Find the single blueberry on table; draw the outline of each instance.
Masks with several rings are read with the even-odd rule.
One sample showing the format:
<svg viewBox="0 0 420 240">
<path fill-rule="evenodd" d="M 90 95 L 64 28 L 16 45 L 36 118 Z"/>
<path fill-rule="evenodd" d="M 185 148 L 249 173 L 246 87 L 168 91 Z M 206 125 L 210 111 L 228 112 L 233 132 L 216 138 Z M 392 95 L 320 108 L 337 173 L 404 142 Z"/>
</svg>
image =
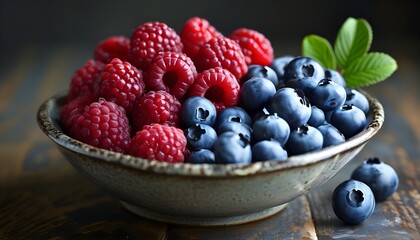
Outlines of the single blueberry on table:
<svg viewBox="0 0 420 240">
<path fill-rule="evenodd" d="M 253 132 L 252 128 L 248 125 L 243 123 L 235 122 L 226 122 L 219 127 L 218 133 L 219 135 L 225 132 L 230 132 L 228 131 L 234 132 L 238 134 L 241 134 L 251 142 L 253 136 Z"/>
<path fill-rule="evenodd" d="M 343 105 L 343 106 L 335 110 L 331 115 L 330 123 L 340 131 L 347 139 L 352 137 L 363 130 L 366 125 L 366 117 L 362 110 L 352 105 Z"/>
<path fill-rule="evenodd" d="M 243 77 L 241 82 L 245 82 L 253 77 L 259 77 L 267 79 L 271 81 L 276 88 L 278 85 L 278 78 L 276 72 L 271 68 L 267 66 L 257 65 L 250 65 L 249 67 L 248 65 L 248 70 L 245 76 Z"/>
<path fill-rule="evenodd" d="M 214 128 L 217 132 L 219 129 L 219 127 L 225 123 L 230 122 L 236 122 L 245 124 L 249 126 L 253 125 L 252 124 L 252 120 L 248 113 L 242 108 L 240 107 L 234 106 L 236 107 L 229 107 L 224 109 L 217 114 L 216 121 L 214 125 Z"/>
<path fill-rule="evenodd" d="M 255 121 L 252 127 L 253 133 L 253 142 L 257 142 L 265 140 L 269 140 L 273 139 L 279 142 L 281 146 L 284 146 L 288 139 L 290 134 L 290 128 L 286 121 L 280 117 L 275 114 L 274 115 L 270 115 L 261 118 Z"/>
<path fill-rule="evenodd" d="M 309 119 L 307 123 L 308 123 L 308 125 L 315 127 L 317 127 L 324 123 L 325 121 L 325 116 L 323 111 L 315 106 L 311 106 L 311 114 Z"/>
<path fill-rule="evenodd" d="M 207 149 L 212 149 L 213 145 L 217 138 L 217 134 L 216 132 L 211 126 L 203 124 L 197 124 L 195 125 L 190 127 L 185 131 L 188 147 L 190 150 Z"/>
<path fill-rule="evenodd" d="M 303 125 L 298 128 L 292 131 L 291 132 L 288 140 L 286 144 L 285 148 L 289 155 L 290 156 L 302 154 L 309 152 L 315 151 L 321 149 L 323 145 L 323 137 L 319 130 L 311 126 L 307 125 Z"/>
<path fill-rule="evenodd" d="M 311 113 L 311 106 L 309 100 L 305 96 L 301 90 L 286 87 L 278 90 L 274 95 L 271 102 L 270 109 L 271 113 L 276 113 L 279 117 L 283 118 L 289 125 L 291 130 L 295 129 L 300 126 L 307 123 L 310 117 Z"/>
<path fill-rule="evenodd" d="M 249 112 L 254 112 L 260 109 L 269 103 L 276 92 L 276 88 L 272 82 L 265 78 L 257 77 L 253 77 L 247 81 L 243 84 L 239 93 L 239 99 L 241 106 Z"/>
<path fill-rule="evenodd" d="M 312 94 L 312 99 L 311 103 L 316 106 L 320 109 L 324 111 L 332 111 L 343 105 L 346 99 L 346 92 L 345 88 L 332 81 L 331 79 L 322 79 L 314 90 Z"/>
<path fill-rule="evenodd" d="M 215 163 L 215 157 L 213 152 L 207 149 L 199 149 L 201 150 L 191 152 L 190 156 L 189 157 L 186 162 L 189 163 L 199 164 L 206 163 L 210 164 Z"/>
<path fill-rule="evenodd" d="M 238 164 L 247 164 L 251 163 L 252 157 L 252 153 L 250 143 L 248 139 L 241 134 L 238 134 L 234 132 L 229 131 L 221 134 L 218 138 L 215 143 L 213 147 L 213 151 L 215 155 L 215 163 L 229 164 L 233 163 Z"/>
<path fill-rule="evenodd" d="M 216 109 L 212 102 L 205 98 L 200 96 L 195 96 L 187 99 L 183 104 L 181 110 L 181 117 L 185 127 L 193 126 L 198 123 L 199 124 L 205 124 L 211 126 L 213 126 L 216 120 Z"/>
<path fill-rule="evenodd" d="M 321 133 L 323 136 L 323 148 L 330 146 L 336 145 L 341 143 L 345 142 L 345 138 L 343 134 L 336 128 L 332 125 L 328 123 L 325 123 L 317 127 L 317 128 Z"/>
<path fill-rule="evenodd" d="M 346 99 L 345 104 L 349 105 L 353 105 L 357 107 L 362 110 L 365 114 L 366 115 L 368 115 L 369 109 L 369 102 L 367 98 L 360 92 L 358 90 L 354 89 L 347 88 L 346 91 Z"/>
<path fill-rule="evenodd" d="M 325 78 L 331 79 L 334 82 L 338 84 L 343 87 L 346 87 L 346 83 L 345 80 L 340 73 L 332 69 L 326 69 L 325 72 Z"/>
<path fill-rule="evenodd" d="M 397 190 L 399 183 L 398 176 L 394 169 L 389 165 L 377 158 L 369 158 L 363 162 L 360 166 L 356 168 L 352 174 L 351 178 L 365 183 L 370 187 L 375 196 L 376 201 L 383 201 L 393 194 Z"/>
<path fill-rule="evenodd" d="M 271 160 L 279 161 L 283 161 L 287 159 L 288 158 L 288 154 L 287 153 L 283 148 L 280 143 L 274 140 L 264 140 L 259 142 L 252 146 L 252 161 L 254 162 L 267 161 L 273 161 Z"/>
<path fill-rule="evenodd" d="M 347 180 L 339 185 L 334 191 L 332 197 L 332 207 L 334 212 L 339 219 L 348 224 L 354 225 L 359 224 L 369 218 L 373 212 L 375 208 L 375 198 L 373 193 L 371 189 L 367 185 L 362 182 L 355 180 Z"/>
</svg>

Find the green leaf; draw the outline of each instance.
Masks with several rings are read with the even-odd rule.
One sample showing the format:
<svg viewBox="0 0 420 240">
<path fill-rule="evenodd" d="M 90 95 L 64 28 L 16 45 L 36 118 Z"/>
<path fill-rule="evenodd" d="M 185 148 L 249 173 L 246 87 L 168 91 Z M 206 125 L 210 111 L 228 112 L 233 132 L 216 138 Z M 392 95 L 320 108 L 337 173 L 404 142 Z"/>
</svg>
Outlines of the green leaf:
<svg viewBox="0 0 420 240">
<path fill-rule="evenodd" d="M 334 48 L 337 60 L 338 66 L 344 69 L 346 68 L 353 62 L 359 58 L 367 54 L 367 53 L 370 48 L 373 36 L 371 27 L 367 21 L 363 19 L 348 18 L 344 23 L 338 33 L 335 43 Z"/>
<path fill-rule="evenodd" d="M 355 61 L 345 69 L 343 76 L 346 80 L 346 84 L 350 87 L 359 87 L 371 85 L 379 82 L 384 80 L 389 77 L 392 73 L 396 71 L 398 66 L 395 60 L 390 56 L 384 53 L 369 53 Z"/>
<path fill-rule="evenodd" d="M 317 61 L 325 68 L 336 69 L 336 61 L 332 46 L 326 39 L 317 35 L 308 35 L 303 39 L 302 46 L 302 54 L 307 57 L 309 57 Z"/>
</svg>

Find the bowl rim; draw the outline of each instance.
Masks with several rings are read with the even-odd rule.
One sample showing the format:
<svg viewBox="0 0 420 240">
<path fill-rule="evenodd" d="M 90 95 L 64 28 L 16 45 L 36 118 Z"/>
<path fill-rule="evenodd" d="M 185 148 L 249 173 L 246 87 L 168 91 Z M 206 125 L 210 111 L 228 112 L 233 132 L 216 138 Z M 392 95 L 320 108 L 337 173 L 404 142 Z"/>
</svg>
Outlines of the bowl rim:
<svg viewBox="0 0 420 240">
<path fill-rule="evenodd" d="M 68 136 L 61 130 L 61 126 L 57 126 L 59 111 L 53 108 L 58 106 L 60 111 L 62 106 L 66 101 L 67 97 L 66 92 L 62 92 L 55 95 L 44 101 L 40 106 L 37 113 L 37 121 L 40 128 L 55 144 L 70 151 L 103 161 L 105 163 L 110 163 L 125 167 L 136 171 L 167 175 L 193 177 L 207 177 L 212 178 L 219 177 L 241 177 L 258 174 L 277 172 L 284 169 L 299 168 L 325 161 L 337 155 L 342 152 L 348 151 L 364 144 L 377 133 L 384 123 L 384 109 L 380 102 L 365 91 L 361 89 L 356 89 L 366 96 L 369 102 L 370 109 L 367 127 L 359 133 L 340 144 L 324 148 L 317 151 L 289 157 L 284 161 L 275 161 L 258 162 L 247 164 L 203 164 L 181 163 L 172 163 L 160 162 L 156 160 L 149 160 L 95 147 L 77 140 Z"/>
</svg>

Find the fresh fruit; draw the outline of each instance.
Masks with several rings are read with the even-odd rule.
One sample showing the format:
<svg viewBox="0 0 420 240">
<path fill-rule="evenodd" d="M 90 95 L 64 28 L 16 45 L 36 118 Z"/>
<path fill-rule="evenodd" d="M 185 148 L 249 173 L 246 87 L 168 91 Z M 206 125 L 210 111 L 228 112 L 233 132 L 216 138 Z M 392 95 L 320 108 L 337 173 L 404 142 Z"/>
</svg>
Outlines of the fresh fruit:
<svg viewBox="0 0 420 240">
<path fill-rule="evenodd" d="M 354 180 L 347 180 L 340 184 L 334 191 L 332 197 L 332 204 L 333 210 L 338 218 L 344 222 L 348 224 L 356 225 L 361 223 L 371 216 L 375 208 L 375 198 L 371 190 L 367 185 L 362 182 Z"/>
<path fill-rule="evenodd" d="M 149 65 L 153 60 L 159 53 L 169 51 L 171 52 L 182 53 L 183 49 L 183 46 L 180 38 L 174 29 L 171 28 L 164 23 L 160 22 L 146 22 L 138 27 L 133 33 L 130 39 L 130 44 L 129 61 L 135 66 L 140 69 L 144 71 L 149 67 Z"/>
<path fill-rule="evenodd" d="M 343 87 L 346 87 L 346 83 L 344 79 L 340 73 L 335 70 L 331 69 L 325 69 L 325 78 L 330 79 L 334 82 Z"/>
<path fill-rule="evenodd" d="M 211 39 L 200 48 L 193 60 L 196 66 L 198 72 L 202 72 L 205 70 L 217 67 L 223 68 L 229 71 L 239 80 L 242 76 L 246 74 L 247 70 L 247 66 L 245 58 L 238 43 L 228 38 L 224 37 L 216 37 Z"/>
<path fill-rule="evenodd" d="M 70 86 L 67 99 L 70 101 L 80 96 L 84 96 L 86 94 L 94 92 L 94 85 L 96 80 L 100 74 L 102 70 L 105 65 L 101 62 L 90 59 L 80 68 L 75 72 L 71 79 Z"/>
<path fill-rule="evenodd" d="M 117 58 L 114 58 L 110 63 L 106 65 L 95 83 L 94 92 L 96 98 L 103 98 L 109 101 L 112 101 L 125 109 L 128 114 L 130 114 L 136 99 L 144 93 L 144 89 L 145 87 L 142 74 L 133 66 L 128 62 L 124 62 Z"/>
<path fill-rule="evenodd" d="M 345 142 L 345 138 L 343 134 L 336 128 L 332 125 L 328 123 L 325 123 L 317 127 L 317 128 L 321 133 L 323 137 L 323 148 L 330 146 L 336 145 L 341 143 Z"/>
<path fill-rule="evenodd" d="M 62 108 L 60 112 L 60 120 L 65 130 L 67 130 L 71 128 L 74 124 L 76 120 L 79 116 L 83 114 L 84 108 L 84 106 L 90 105 L 93 101 L 94 103 L 95 98 L 91 92 L 86 92 L 85 94 L 68 101 Z"/>
<path fill-rule="evenodd" d="M 319 108 L 324 111 L 332 111 L 338 108 L 343 105 L 346 99 L 346 90 L 341 86 L 334 82 L 330 79 L 322 79 L 314 90 L 312 94 L 312 99 L 311 103 Z"/>
<path fill-rule="evenodd" d="M 369 186 L 373 193 L 376 201 L 384 201 L 396 191 L 398 187 L 399 183 L 398 175 L 393 168 L 389 165 L 385 163 L 378 158 L 370 158 L 366 160 L 352 172 L 351 178 L 362 182 Z"/>
<path fill-rule="evenodd" d="M 219 127 L 225 123 L 230 122 L 236 122 L 245 124 L 249 126 L 252 125 L 252 120 L 248 113 L 242 108 L 237 106 L 233 107 L 229 107 L 224 109 L 217 114 L 217 116 L 216 121 L 214 125 L 214 129 L 218 131 Z"/>
<path fill-rule="evenodd" d="M 309 119 L 307 123 L 309 125 L 315 127 L 317 127 L 321 125 L 325 122 L 325 116 L 323 111 L 315 106 L 311 106 L 311 114 Z"/>
<path fill-rule="evenodd" d="M 223 35 L 214 28 L 206 19 L 197 17 L 192 17 L 186 21 L 181 31 L 180 36 L 182 42 L 184 47 L 184 51 L 189 57 L 193 59 L 199 50 L 201 46 L 208 42 L 211 39 L 215 37 L 222 37 Z"/>
<path fill-rule="evenodd" d="M 274 51 L 269 40 L 261 33 L 257 31 L 251 29 L 243 28 L 239 28 L 232 33 L 228 38 L 235 40 L 239 45 L 245 57 L 246 65 L 256 64 L 266 66 L 270 65 L 272 63 L 274 56 Z"/>
<path fill-rule="evenodd" d="M 368 115 L 369 109 L 369 102 L 367 98 L 359 91 L 355 89 L 346 88 L 346 99 L 345 104 L 350 105 L 354 105 L 365 113 L 365 115 Z"/>
<path fill-rule="evenodd" d="M 247 138 L 240 134 L 230 131 L 220 134 L 213 147 L 215 158 L 215 163 L 220 163 L 227 164 L 225 163 L 247 164 L 251 163 L 252 157 L 251 147 L 249 142 Z"/>
<path fill-rule="evenodd" d="M 268 105 L 276 92 L 276 88 L 274 84 L 269 80 L 265 78 L 261 77 L 253 77 L 245 82 L 242 86 L 239 93 L 239 97 L 240 105 L 249 112 L 255 112 L 267 105 Z"/>
<path fill-rule="evenodd" d="M 276 73 L 280 84 L 284 83 L 285 66 L 289 65 L 287 64 L 295 58 L 291 56 L 281 56 L 283 57 L 279 57 L 275 58 L 270 66 Z"/>
<path fill-rule="evenodd" d="M 187 129 L 186 129 L 185 133 L 187 141 L 187 145 L 190 150 L 208 149 L 212 149 L 213 145 L 217 138 L 217 134 L 216 132 L 211 126 L 203 124 L 197 124 L 193 126 L 192 126 Z"/>
<path fill-rule="evenodd" d="M 218 133 L 219 135 L 225 132 L 234 132 L 243 136 L 244 136 L 250 143 L 253 137 L 253 133 L 252 128 L 248 125 L 243 123 L 232 121 L 228 122 L 226 122 L 219 126 L 218 131 Z"/>
<path fill-rule="evenodd" d="M 309 100 L 305 96 L 301 90 L 286 87 L 278 90 L 274 95 L 271 102 L 270 109 L 272 113 L 276 113 L 279 117 L 283 118 L 289 125 L 291 130 L 295 129 L 300 126 L 304 124 L 309 120 L 311 113 L 311 106 Z"/>
<path fill-rule="evenodd" d="M 271 68 L 267 66 L 257 65 L 250 65 L 249 64 L 247 73 L 242 77 L 241 82 L 243 83 L 252 78 L 252 77 L 256 77 L 265 78 L 269 80 L 273 83 L 276 88 L 278 87 L 278 83 L 279 81 L 276 72 Z"/>
<path fill-rule="evenodd" d="M 112 102 L 101 99 L 97 102 L 94 102 L 84 107 L 83 113 L 75 120 L 69 131 L 70 136 L 78 140 L 93 146 L 117 152 L 125 152 L 130 142 L 130 138 L 131 128 L 125 111 L 123 108 Z"/>
<path fill-rule="evenodd" d="M 213 152 L 207 149 L 199 149 L 201 150 L 191 152 L 190 156 L 189 157 L 186 161 L 188 163 L 199 164 L 208 163 L 206 164 L 211 164 L 215 163 L 215 157 Z"/>
<path fill-rule="evenodd" d="M 330 123 L 340 131 L 347 139 L 352 137 L 363 130 L 366 125 L 366 117 L 362 110 L 352 105 L 343 105 L 343 106 L 335 110 L 331 115 Z"/>
<path fill-rule="evenodd" d="M 287 159 L 288 155 L 286 151 L 283 148 L 280 143 L 274 140 L 265 140 L 259 142 L 252 146 L 252 162 L 269 161 L 275 160 L 278 161 L 283 161 Z"/>
<path fill-rule="evenodd" d="M 128 152 L 131 155 L 150 160 L 155 160 L 163 162 L 174 163 L 184 162 L 184 153 L 187 143 L 187 141 L 182 130 L 178 128 L 160 124 L 145 125 L 142 130 L 137 132 L 131 142 Z"/>
<path fill-rule="evenodd" d="M 285 120 L 275 114 L 274 115 L 270 115 L 261 118 L 255 121 L 252 127 L 253 133 L 253 138 L 254 142 L 257 142 L 265 140 L 270 140 L 274 139 L 280 143 L 282 147 L 285 145 L 288 140 L 291 131 L 289 126 Z"/>
<path fill-rule="evenodd" d="M 137 99 L 134 104 L 131 116 L 131 120 L 133 128 L 134 134 L 138 131 L 142 130 L 143 126 L 152 124 L 153 123 L 157 123 L 169 125 L 177 127 L 180 125 L 180 115 L 181 105 L 179 101 L 172 95 L 167 92 L 163 91 L 149 91 L 144 95 Z"/>
<path fill-rule="evenodd" d="M 323 137 L 320 131 L 313 127 L 305 124 L 291 131 L 289 138 L 285 146 L 285 148 L 290 156 L 302 154 L 315 151 L 321 149 L 323 145 Z"/>
<path fill-rule="evenodd" d="M 130 49 L 130 40 L 127 38 L 123 36 L 111 36 L 102 41 L 95 47 L 94 52 L 94 59 L 100 61 L 105 64 L 109 63 L 112 59 L 117 58 L 121 59 L 123 61 L 127 61 L 129 49 Z"/>
<path fill-rule="evenodd" d="M 204 97 L 208 99 L 213 103 L 216 108 L 217 112 L 219 112 L 227 107 L 235 106 L 238 103 L 240 86 L 235 77 L 228 71 L 220 67 L 216 67 L 204 71 L 199 74 L 196 78 L 194 83 L 191 87 L 189 92 L 189 96 L 200 96 Z"/>
<path fill-rule="evenodd" d="M 144 77 L 146 86 L 149 90 L 164 90 L 170 93 L 176 97 L 176 98 L 181 99 L 186 93 L 190 86 L 194 83 L 197 73 L 195 66 L 191 59 L 185 55 L 181 53 L 169 52 L 163 52 L 155 57 L 151 63 Z"/>
<path fill-rule="evenodd" d="M 194 96 L 196 97 L 191 97 L 186 100 L 183 104 L 181 108 L 181 117 L 186 128 L 193 126 L 198 123 L 199 124 L 205 124 L 211 126 L 213 126 L 216 120 L 216 109 L 214 105 L 207 99 L 203 97 L 199 96 Z"/>
</svg>

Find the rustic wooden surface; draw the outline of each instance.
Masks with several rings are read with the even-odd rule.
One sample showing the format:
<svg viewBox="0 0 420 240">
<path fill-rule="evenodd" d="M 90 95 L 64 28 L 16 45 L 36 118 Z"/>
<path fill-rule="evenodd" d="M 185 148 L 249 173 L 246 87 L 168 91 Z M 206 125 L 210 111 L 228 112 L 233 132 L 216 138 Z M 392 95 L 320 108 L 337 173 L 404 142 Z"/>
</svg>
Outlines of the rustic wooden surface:
<svg viewBox="0 0 420 240">
<path fill-rule="evenodd" d="M 420 239 L 420 120 L 419 61 L 407 54 L 393 55 L 399 63 L 399 70 L 387 81 L 365 89 L 380 100 L 384 106 L 386 115 L 385 123 L 379 134 L 373 138 L 359 155 L 328 183 L 293 201 L 280 213 L 264 220 L 238 226 L 210 228 L 170 225 L 138 217 L 122 208 L 118 200 L 99 189 L 83 177 L 62 157 L 53 144 L 39 129 L 35 119 L 37 108 L 44 100 L 58 92 L 67 89 L 70 75 L 90 57 L 86 49 L 70 47 L 50 48 L 30 48 L 20 49 L 19 54 L 0 67 L 0 239 L 176 239 L 373 239 Z M 395 168 L 400 178 L 400 186 L 397 193 L 384 202 L 378 203 L 374 213 L 367 221 L 360 225 L 352 226 L 345 225 L 336 218 L 332 210 L 330 197 L 335 187 L 341 182 L 349 178 L 351 171 L 365 158 L 374 156 L 380 158 Z"/>
</svg>

